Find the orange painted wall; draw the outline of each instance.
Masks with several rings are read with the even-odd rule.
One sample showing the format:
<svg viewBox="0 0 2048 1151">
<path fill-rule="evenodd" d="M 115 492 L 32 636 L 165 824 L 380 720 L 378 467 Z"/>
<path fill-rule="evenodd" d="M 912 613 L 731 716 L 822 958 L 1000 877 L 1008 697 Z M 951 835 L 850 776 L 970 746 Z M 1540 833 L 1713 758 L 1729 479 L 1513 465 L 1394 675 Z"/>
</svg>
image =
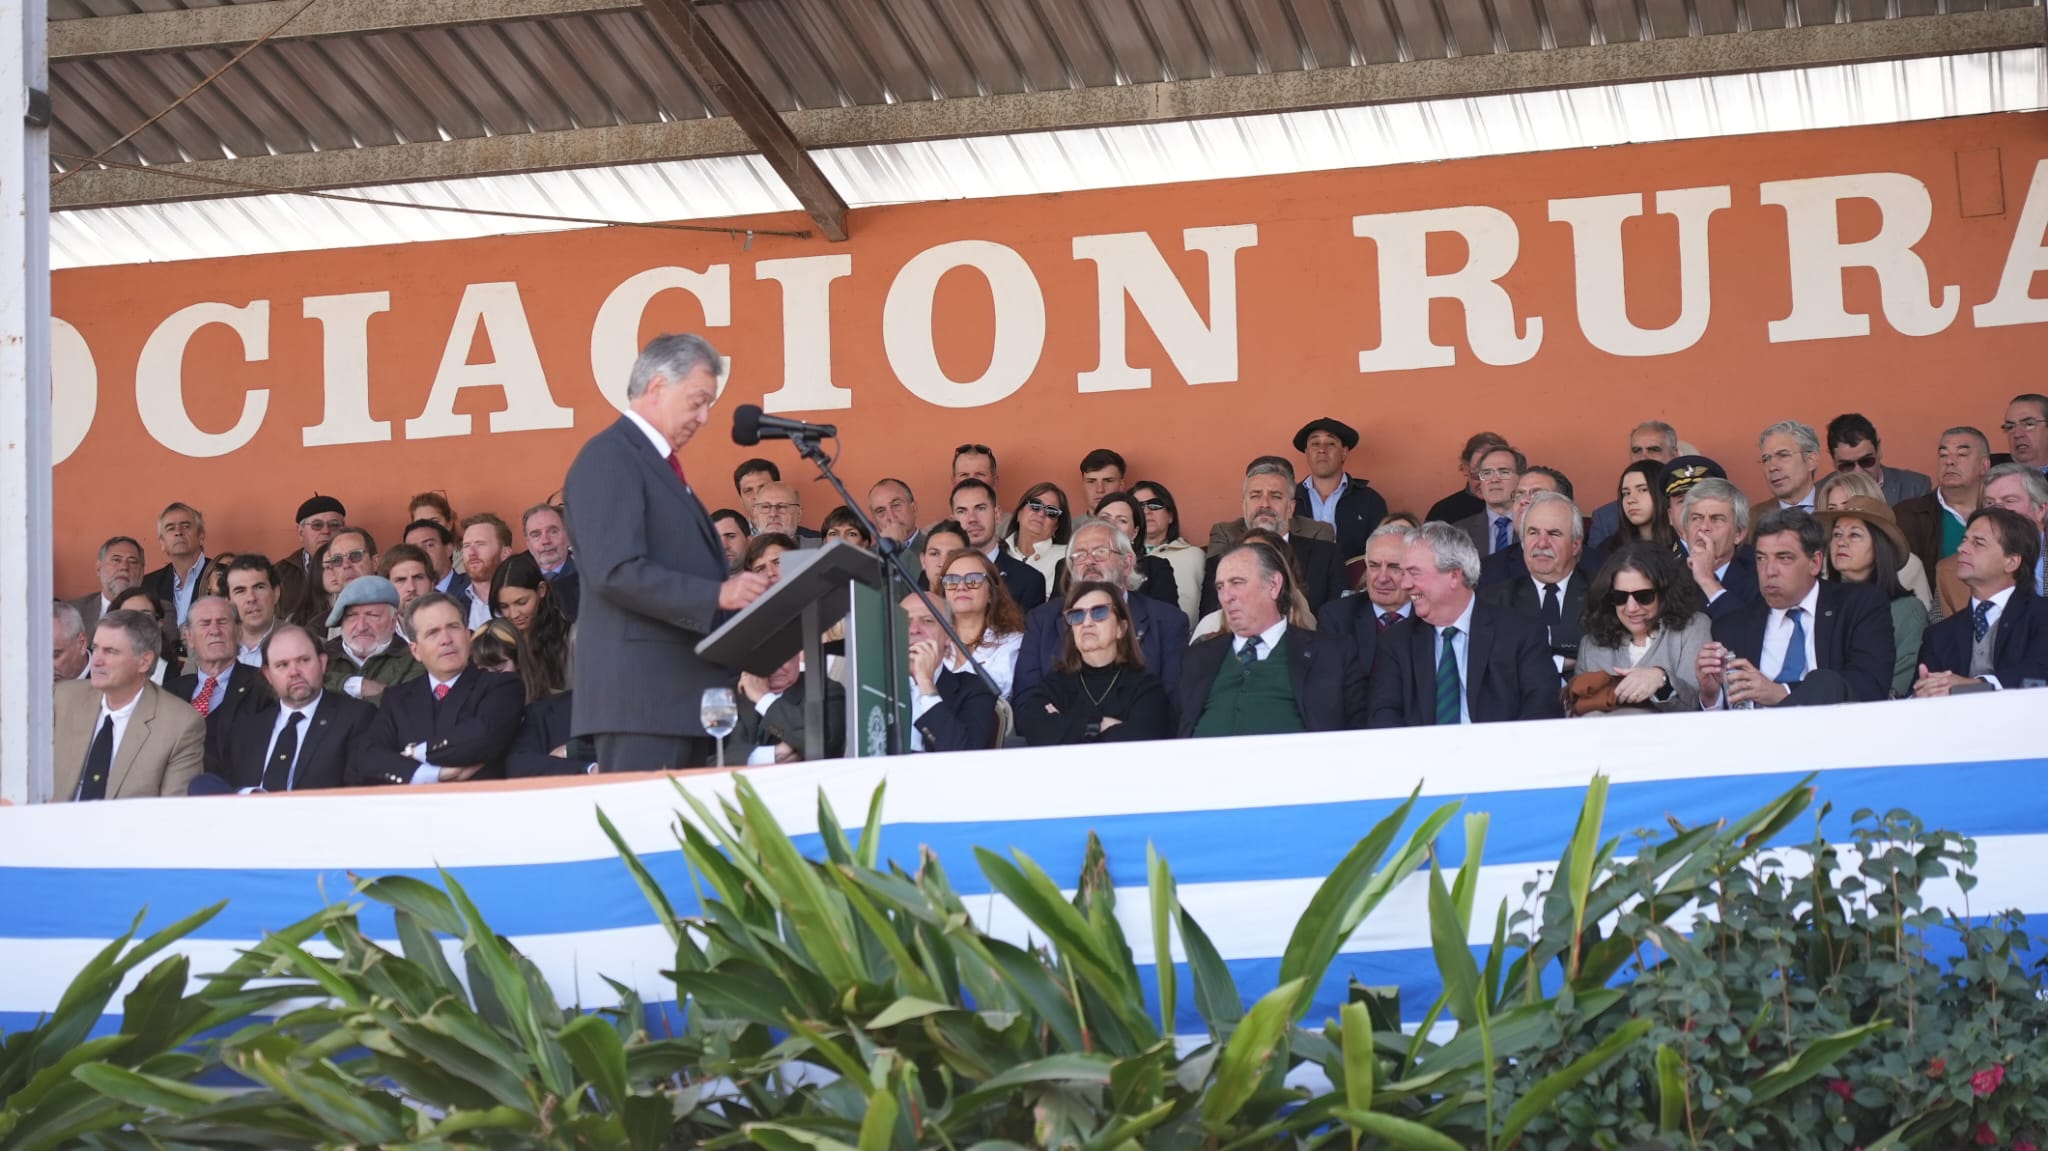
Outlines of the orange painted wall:
<svg viewBox="0 0 2048 1151">
<path fill-rule="evenodd" d="M 515 512 L 555 490 L 577 446 L 614 418 L 589 366 L 593 315 L 619 282 L 652 266 L 731 264 L 731 325 L 706 332 L 736 362 L 723 406 L 756 401 L 782 383 L 782 291 L 753 271 L 762 259 L 848 253 L 853 273 L 832 286 L 834 379 L 855 393 L 851 409 L 815 414 L 842 427 L 844 474 L 857 488 L 893 472 L 915 485 L 927 520 L 941 513 L 951 445 L 980 439 L 1000 450 L 1005 502 L 1040 477 L 1075 487 L 1077 461 L 1091 446 L 1112 446 L 1179 494 L 1188 536 L 1232 511 L 1244 461 L 1280 451 L 1305 419 L 1334 414 L 1365 434 L 1352 465 L 1400 507 L 1420 509 L 1452 488 L 1456 445 L 1481 426 L 1506 433 L 1536 461 L 1565 467 L 1589 508 L 1610 498 L 1628 427 L 1660 416 L 1760 491 L 1754 433 L 1780 417 L 1820 424 L 1841 410 L 1863 410 L 1886 432 L 1888 460 L 1929 471 L 1938 429 L 1964 421 L 1995 432 L 2008 395 L 2042 389 L 2048 325 L 1975 326 L 1971 307 L 1992 298 L 2010 252 L 2033 253 L 2044 237 L 2015 234 L 2036 168 L 2048 155 L 2048 113 L 1709 140 L 1194 184 L 859 210 L 848 244 L 623 229 L 59 272 L 53 310 L 83 334 L 98 372 L 97 414 L 80 447 L 56 469 L 58 588 L 69 596 L 91 587 L 92 548 L 114 531 L 141 535 L 158 566 L 152 517 L 174 497 L 208 513 L 210 548 L 287 550 L 295 505 L 314 489 L 339 496 L 381 539 L 395 535 L 411 491 L 445 487 L 461 511 Z M 1910 338 L 1888 325 L 1872 270 L 1843 273 L 1847 311 L 1872 315 L 1869 335 L 1772 344 L 1767 326 L 1792 308 L 1785 210 L 1760 203 L 1761 182 L 1899 172 L 1927 186 L 1933 219 L 1915 248 L 1935 285 L 1959 285 L 1961 309 L 1943 332 Z M 1575 321 L 1573 233 L 1548 215 L 1553 199 L 1728 185 L 1731 205 L 1710 217 L 1712 319 L 1695 346 L 1673 355 L 1624 359 L 1592 348 Z M 1035 370 L 1020 391 L 986 408 L 944 409 L 911 396 L 897 380 L 881 344 L 883 299 L 906 260 L 937 243 L 994 240 L 1024 256 L 1045 297 L 1047 335 Z M 1543 318 L 1542 349 L 1526 364 L 1490 368 L 1472 358 L 1459 305 L 1438 300 L 1429 311 L 1432 335 L 1459 348 L 1455 366 L 1362 374 L 1358 354 L 1381 344 L 1376 245 L 1353 235 L 1353 215 L 1487 204 L 1513 217 L 1521 251 L 1503 280 L 1521 317 Z M 1149 390 L 1081 395 L 1075 381 L 1097 361 L 1096 265 L 1073 257 L 1074 236 L 1145 230 L 1206 313 L 1205 257 L 1182 250 L 1182 228 L 1256 223 L 1257 244 L 1238 253 L 1239 369 L 1235 382 L 1186 385 L 1130 305 L 1131 363 L 1154 369 Z M 469 437 L 407 441 L 403 425 L 425 402 L 465 284 L 516 280 L 555 402 L 575 409 L 573 430 L 489 434 L 484 416 L 501 401 L 479 389 L 457 404 L 477 418 Z M 176 309 L 205 300 L 241 305 L 270 300 L 268 360 L 245 364 L 236 337 L 222 326 L 200 330 L 184 357 L 187 406 L 195 423 L 213 433 L 232 426 L 248 388 L 269 388 L 269 413 L 247 447 L 209 460 L 183 457 L 151 439 L 137 413 L 135 363 L 148 335 Z M 305 448 L 300 430 L 321 420 L 322 325 L 301 315 L 303 297 L 388 290 L 392 308 L 369 321 L 371 415 L 394 422 L 389 442 Z M 1679 312 L 1676 224 L 1648 214 L 1624 225 L 1629 315 L 1642 326 L 1667 324 Z M 990 293 L 979 275 L 959 270 L 944 278 L 934 320 L 939 358 L 954 378 L 977 376 L 990 358 Z M 695 481 L 714 503 L 730 503 L 729 468 L 747 452 L 730 444 L 721 423 L 685 451 Z M 667 292 L 646 310 L 641 334 L 702 327 L 703 312 L 687 294 Z M 1868 237 L 1879 225 L 1871 204 L 1850 200 L 1840 211 L 1843 239 Z M 1450 272 L 1466 258 L 1455 236 L 1430 241 L 1430 270 Z M 760 449 L 798 477 L 806 471 L 785 444 Z M 814 526 L 829 505 L 820 487 L 805 499 Z M 757 227 L 802 227 L 794 216 L 752 221 Z"/>
</svg>

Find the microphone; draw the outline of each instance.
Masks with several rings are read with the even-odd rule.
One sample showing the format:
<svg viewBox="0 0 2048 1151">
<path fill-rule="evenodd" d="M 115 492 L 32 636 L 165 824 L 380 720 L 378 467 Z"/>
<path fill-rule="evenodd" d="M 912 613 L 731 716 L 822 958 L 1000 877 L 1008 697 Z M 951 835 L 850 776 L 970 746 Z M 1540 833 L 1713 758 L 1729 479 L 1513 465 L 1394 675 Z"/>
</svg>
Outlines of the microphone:
<svg viewBox="0 0 2048 1151">
<path fill-rule="evenodd" d="M 765 414 L 759 406 L 748 404 L 735 409 L 733 439 L 736 444 L 750 447 L 765 438 L 790 438 L 801 437 L 811 439 L 837 437 L 836 427 L 828 424 L 814 424 Z"/>
</svg>

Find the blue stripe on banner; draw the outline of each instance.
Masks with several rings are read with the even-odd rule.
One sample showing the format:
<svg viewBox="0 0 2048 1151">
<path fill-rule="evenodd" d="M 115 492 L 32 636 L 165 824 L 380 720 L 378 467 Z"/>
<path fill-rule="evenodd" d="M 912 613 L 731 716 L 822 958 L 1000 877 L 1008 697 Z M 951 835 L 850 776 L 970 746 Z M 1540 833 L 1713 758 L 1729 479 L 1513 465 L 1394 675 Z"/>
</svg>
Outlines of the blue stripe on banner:
<svg viewBox="0 0 2048 1151">
<path fill-rule="evenodd" d="M 945 863 L 961 896 L 991 893 L 973 861 L 973 847 L 1025 851 L 1062 884 L 1074 881 L 1089 831 L 1101 837 L 1116 884 L 1143 886 L 1147 842 L 1156 843 L 1183 885 L 1325 876 L 1371 826 L 1399 805 L 1393 800 L 1019 821 L 884 824 L 890 853 L 914 867 L 913 846 L 929 846 Z M 348 897 L 352 884 L 344 871 L 0 867 L 0 920 L 8 937 L 110 939 L 126 931 L 136 908 L 151 907 L 153 926 L 225 897 L 230 905 L 194 937 L 254 940 Z M 2009 796 L 2037 788 L 2048 760 L 2031 760 L 1830 770 L 1822 776 L 1832 812 L 1821 826 L 1832 840 L 1845 837 L 1856 809 L 1910 809 L 1929 827 L 1964 828 L 1977 837 L 2048 832 Z M 517 935 L 595 931 L 651 924 L 652 913 L 618 859 L 451 869 L 501 934 Z M 1610 791 L 1604 829 L 1633 851 L 1628 835 L 1641 828 L 1668 832 L 1667 815 L 1692 825 L 1746 813 L 1797 782 L 1804 772 L 1617 783 Z M 1478 793 L 1468 799 L 1468 809 L 1493 813 L 1485 861 L 1494 865 L 1556 860 L 1584 799 L 1582 788 Z M 694 914 L 694 896 L 677 850 L 643 855 L 681 913 Z M 1460 866 L 1466 849 L 1461 821 L 1453 820 L 1439 838 L 1439 856 L 1446 867 Z M 391 936 L 390 913 L 374 904 L 364 910 L 363 925 L 372 935 Z M 1806 842 L 1814 824 L 1803 819 L 1780 834 L 1776 846 Z M 822 856 L 820 837 L 804 834 L 795 841 L 808 855 Z M 1424 814 L 1447 799 L 1427 796 L 1417 809 Z M 405 873 L 438 885 L 437 874 L 414 870 Z"/>
</svg>

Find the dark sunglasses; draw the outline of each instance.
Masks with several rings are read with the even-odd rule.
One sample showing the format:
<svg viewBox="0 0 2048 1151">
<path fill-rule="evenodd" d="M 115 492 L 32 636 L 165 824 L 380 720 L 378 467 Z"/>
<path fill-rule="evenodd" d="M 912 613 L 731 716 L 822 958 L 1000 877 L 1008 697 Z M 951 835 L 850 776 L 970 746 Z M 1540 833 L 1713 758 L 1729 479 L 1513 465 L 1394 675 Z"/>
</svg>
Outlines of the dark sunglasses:
<svg viewBox="0 0 2048 1151">
<path fill-rule="evenodd" d="M 974 443 L 967 443 L 956 447 L 954 454 L 955 458 L 964 454 L 982 455 L 994 459 L 994 451 L 985 445 Z"/>
<path fill-rule="evenodd" d="M 1057 505 L 1037 499 L 1033 499 L 1026 502 L 1025 507 L 1029 510 L 1056 519 L 1064 515 L 1066 510 Z"/>
<path fill-rule="evenodd" d="M 1608 603 L 1611 608 L 1618 609 L 1632 599 L 1639 605 L 1647 607 L 1656 603 L 1660 597 L 1660 591 L 1654 588 L 1631 591 L 1614 590 L 1608 594 Z"/>
<path fill-rule="evenodd" d="M 1114 613 L 1113 605 L 1099 604 L 1088 608 L 1077 608 L 1066 611 L 1064 617 L 1069 626 L 1078 626 L 1089 620 L 1099 622 L 1109 619 Z"/>
<path fill-rule="evenodd" d="M 1163 511 L 1167 510 L 1167 505 L 1163 500 L 1155 499 L 1148 499 L 1139 501 L 1141 507 L 1147 511 Z"/>
<path fill-rule="evenodd" d="M 329 569 L 339 569 L 345 564 L 357 564 L 363 562 L 367 557 L 367 552 L 362 549 L 355 549 L 345 553 L 330 553 L 323 561 L 323 567 Z"/>
<path fill-rule="evenodd" d="M 986 583 L 987 577 L 985 573 L 977 573 L 951 574 L 943 576 L 941 580 L 942 586 L 949 590 L 978 590 Z"/>
<path fill-rule="evenodd" d="M 1838 472 L 1846 473 L 1858 470 L 1875 471 L 1879 465 L 1877 456 L 1873 454 L 1853 459 L 1838 459 L 1836 463 Z"/>
</svg>

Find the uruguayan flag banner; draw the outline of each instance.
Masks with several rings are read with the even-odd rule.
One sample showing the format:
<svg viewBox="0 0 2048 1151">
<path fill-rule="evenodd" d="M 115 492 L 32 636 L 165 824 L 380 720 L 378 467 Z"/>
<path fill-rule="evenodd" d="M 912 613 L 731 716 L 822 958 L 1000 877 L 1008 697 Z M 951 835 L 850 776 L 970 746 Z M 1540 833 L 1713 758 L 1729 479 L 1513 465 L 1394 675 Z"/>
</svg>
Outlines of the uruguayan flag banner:
<svg viewBox="0 0 2048 1151">
<path fill-rule="evenodd" d="M 1155 966 L 1144 881 L 1148 841 L 1170 860 L 1183 904 L 1204 926 L 1250 1000 L 1273 986 L 1288 935 L 1319 882 L 1371 826 L 1421 786 L 1416 820 L 1444 801 L 1492 814 L 1471 942 L 1487 943 L 1499 901 L 1524 907 L 1523 885 L 1547 880 L 1595 772 L 1612 778 L 1603 834 L 1627 838 L 1632 831 L 1740 816 L 1816 771 L 1828 835 L 1843 835 L 1856 809 L 1910 809 L 1928 824 L 1974 835 L 1981 851 L 1973 912 L 2048 910 L 2048 692 L 2013 692 L 1953 699 L 1786 711 L 1617 718 L 926 756 L 747 769 L 753 784 L 803 850 L 821 855 L 815 811 L 821 790 L 847 827 L 858 828 L 874 787 L 888 782 L 881 853 L 911 869 L 928 846 L 990 932 L 1023 942 L 1029 926 L 990 891 L 971 848 L 1023 851 L 1064 884 L 1074 884 L 1091 831 L 1103 841 L 1134 958 L 1149 978 Z M 602 809 L 663 884 L 681 914 L 697 909 L 671 826 L 685 806 L 668 777 L 599 778 L 554 786 L 454 789 L 411 787 L 266 797 L 219 797 L 0 808 L 0 1030 L 19 1029 L 56 1006 L 72 974 L 147 907 L 146 931 L 222 899 L 227 908 L 184 942 L 196 975 L 220 969 L 243 947 L 351 893 L 352 876 L 454 873 L 496 928 L 536 960 L 565 1004 L 608 1005 L 612 992 L 601 975 L 635 988 L 650 1005 L 673 1007 L 672 946 L 596 821 Z M 1437 993 L 1423 888 L 1417 876 L 1388 898 L 1348 942 L 1321 989 L 1311 1022 L 1334 1014 L 1349 981 L 1401 986 L 1404 1013 L 1418 1018 Z M 732 792 L 732 775 L 705 771 L 675 778 L 704 801 Z M 1461 820 L 1451 821 L 1438 844 L 1445 870 L 1462 865 Z M 388 911 L 368 903 L 363 924 L 374 937 L 395 938 Z M 1812 837 L 1811 818 L 1782 833 L 1786 845 Z M 1182 1030 L 1201 1029 L 1186 996 Z"/>
</svg>

